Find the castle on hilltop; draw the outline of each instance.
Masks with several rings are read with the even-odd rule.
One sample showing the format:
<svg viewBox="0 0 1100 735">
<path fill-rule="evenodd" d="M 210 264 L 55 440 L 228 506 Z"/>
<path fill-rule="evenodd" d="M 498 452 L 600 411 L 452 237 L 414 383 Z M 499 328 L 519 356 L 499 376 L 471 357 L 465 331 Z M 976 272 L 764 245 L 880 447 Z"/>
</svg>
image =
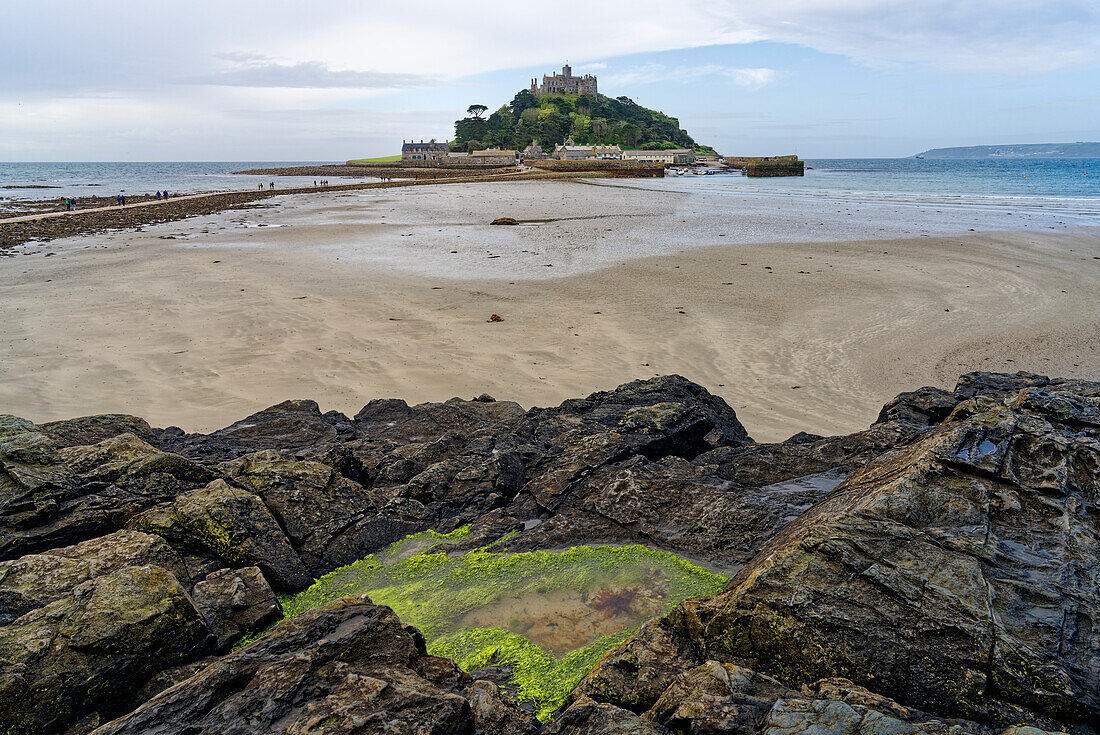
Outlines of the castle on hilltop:
<svg viewBox="0 0 1100 735">
<path fill-rule="evenodd" d="M 533 94 L 590 94 L 594 96 L 597 94 L 597 78 L 593 75 L 587 74 L 582 77 L 573 76 L 571 67 L 567 64 L 562 67 L 562 74 L 544 75 L 541 87 L 537 83 L 537 79 L 532 77 L 529 91 Z"/>
</svg>

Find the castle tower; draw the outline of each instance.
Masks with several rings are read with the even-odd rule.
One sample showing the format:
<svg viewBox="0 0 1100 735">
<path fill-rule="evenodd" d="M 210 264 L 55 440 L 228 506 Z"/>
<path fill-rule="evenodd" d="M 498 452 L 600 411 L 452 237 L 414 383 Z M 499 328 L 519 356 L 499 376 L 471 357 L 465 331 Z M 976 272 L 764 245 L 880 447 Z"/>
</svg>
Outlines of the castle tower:
<svg viewBox="0 0 1100 735">
<path fill-rule="evenodd" d="M 572 76 L 571 71 L 571 65 L 565 64 L 562 71 L 562 76 L 567 79 Z"/>
</svg>

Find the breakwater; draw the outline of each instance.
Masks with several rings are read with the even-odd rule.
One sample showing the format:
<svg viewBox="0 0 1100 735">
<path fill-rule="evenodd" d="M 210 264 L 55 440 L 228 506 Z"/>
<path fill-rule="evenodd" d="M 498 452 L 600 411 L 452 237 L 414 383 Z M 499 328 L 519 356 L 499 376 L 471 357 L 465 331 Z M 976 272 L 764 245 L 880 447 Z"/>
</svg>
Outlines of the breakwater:
<svg viewBox="0 0 1100 735">
<path fill-rule="evenodd" d="M 568 172 L 601 172 L 611 176 L 620 177 L 664 177 L 665 164 L 627 160 L 578 160 L 534 159 L 525 162 L 531 167 L 549 171 Z"/>
<path fill-rule="evenodd" d="M 781 156 L 753 157 L 734 156 L 722 159 L 731 167 L 744 169 L 749 177 L 803 176 L 805 168 L 804 162 L 798 159 L 797 155 L 785 155 Z"/>
</svg>

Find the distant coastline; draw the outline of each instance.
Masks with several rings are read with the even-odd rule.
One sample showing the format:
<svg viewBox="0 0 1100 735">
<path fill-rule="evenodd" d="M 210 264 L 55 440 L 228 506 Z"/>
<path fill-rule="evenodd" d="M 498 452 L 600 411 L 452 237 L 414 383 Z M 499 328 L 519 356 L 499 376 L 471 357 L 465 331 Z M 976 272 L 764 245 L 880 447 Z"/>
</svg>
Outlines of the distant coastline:
<svg viewBox="0 0 1100 735">
<path fill-rule="evenodd" d="M 1100 158 L 1100 142 L 1078 142 L 1070 143 L 1017 144 L 952 147 L 931 149 L 915 155 L 915 158 L 955 159 L 1016 158 Z"/>
</svg>

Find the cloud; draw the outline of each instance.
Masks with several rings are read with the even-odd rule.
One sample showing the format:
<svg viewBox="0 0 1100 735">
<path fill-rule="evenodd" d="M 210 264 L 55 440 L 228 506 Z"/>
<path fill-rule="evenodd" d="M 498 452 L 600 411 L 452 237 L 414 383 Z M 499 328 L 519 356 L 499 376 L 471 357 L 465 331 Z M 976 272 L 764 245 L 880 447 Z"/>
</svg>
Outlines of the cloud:
<svg viewBox="0 0 1100 735">
<path fill-rule="evenodd" d="M 305 61 L 292 64 L 279 63 L 266 58 L 248 54 L 232 53 L 218 56 L 237 62 L 232 68 L 204 75 L 182 79 L 181 83 L 218 86 L 325 89 L 330 88 L 353 89 L 395 89 L 430 86 L 439 82 L 437 77 L 407 73 L 345 70 L 332 70 L 326 63 L 319 61 Z"/>
<path fill-rule="evenodd" d="M 642 84 L 650 84 L 671 81 L 683 81 L 705 77 L 717 77 L 725 79 L 732 84 L 754 90 L 762 88 L 775 80 L 778 74 L 770 68 L 739 68 L 714 64 L 670 67 L 659 63 L 649 62 L 602 76 L 602 82 L 605 88 L 626 87 Z"/>
<path fill-rule="evenodd" d="M 1015 116 L 996 115 L 997 105 L 1043 103 L 1031 124 L 1037 130 L 1068 128 L 1055 94 L 1091 96 L 1090 77 L 1100 62 L 1100 4 L 1094 0 L 747 0 L 677 0 L 673 13 L 667 0 L 555 0 L 554 4 L 480 0 L 474 14 L 466 4 L 428 0 L 284 3 L 267 0 L 190 0 L 186 3 L 138 3 L 55 0 L 5 4 L 0 38 L 0 159 L 217 156 L 265 156 L 285 146 L 286 157 L 333 151 L 358 134 L 365 139 L 377 130 L 415 130 L 445 138 L 456 115 L 470 100 L 460 87 L 478 83 L 494 94 L 510 94 L 530 76 L 572 60 L 578 72 L 598 72 L 603 90 L 653 83 L 652 97 L 676 98 L 678 79 L 705 80 L 709 87 L 753 91 L 793 78 L 812 92 L 856 78 L 827 77 L 786 63 L 810 50 L 843 56 L 869 67 L 901 70 L 917 83 L 907 90 L 865 85 L 857 93 L 897 101 L 902 95 L 915 111 L 937 104 L 944 113 L 924 120 L 923 128 L 941 120 L 947 138 L 951 119 L 983 132 L 1012 132 Z M 680 114 L 725 110 L 736 95 L 720 94 L 675 105 Z M 791 118 L 823 121 L 825 113 L 777 100 L 769 111 Z M 997 104 L 972 107 L 970 92 L 1022 81 L 1036 84 L 1033 91 L 1000 90 L 983 98 Z M 749 61 L 755 49 L 692 51 L 768 40 L 767 60 Z M 853 88 L 838 87 L 824 102 L 859 103 Z M 1074 125 L 1087 126 L 1096 103 L 1085 101 Z M 286 122 L 257 131 L 256 116 Z M 555 31 L 558 18 L 576 19 L 564 34 Z M 420 119 L 408 111 L 426 108 L 436 111 Z M 946 98 L 941 89 L 969 87 Z"/>
</svg>

